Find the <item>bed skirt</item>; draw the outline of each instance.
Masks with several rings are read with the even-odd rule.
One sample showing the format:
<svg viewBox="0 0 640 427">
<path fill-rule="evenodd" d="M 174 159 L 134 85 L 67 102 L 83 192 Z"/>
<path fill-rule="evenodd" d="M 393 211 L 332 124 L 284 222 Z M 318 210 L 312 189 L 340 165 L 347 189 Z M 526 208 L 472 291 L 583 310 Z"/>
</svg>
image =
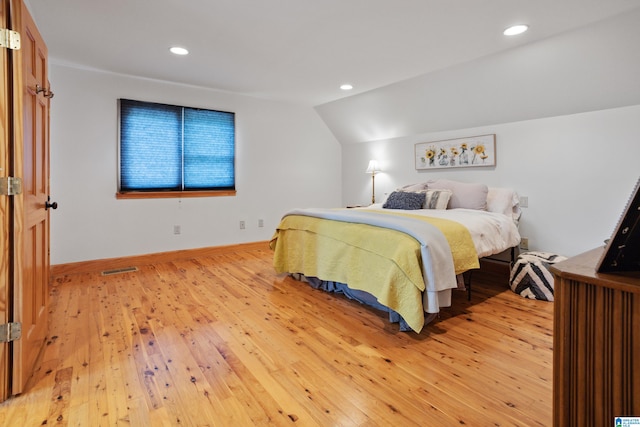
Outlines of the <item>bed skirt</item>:
<svg viewBox="0 0 640 427">
<path fill-rule="evenodd" d="M 388 313 L 390 323 L 399 323 L 399 330 L 404 332 L 413 330 L 406 322 L 400 314 L 393 310 L 379 303 L 375 296 L 367 292 L 349 288 L 347 284 L 343 283 L 322 280 L 316 277 L 308 277 L 298 273 L 293 273 L 289 275 L 296 280 L 308 283 L 312 287 L 326 292 L 342 294 L 349 298 L 371 307 Z M 437 317 L 437 313 L 425 313 L 425 325 L 429 323 Z"/>
</svg>

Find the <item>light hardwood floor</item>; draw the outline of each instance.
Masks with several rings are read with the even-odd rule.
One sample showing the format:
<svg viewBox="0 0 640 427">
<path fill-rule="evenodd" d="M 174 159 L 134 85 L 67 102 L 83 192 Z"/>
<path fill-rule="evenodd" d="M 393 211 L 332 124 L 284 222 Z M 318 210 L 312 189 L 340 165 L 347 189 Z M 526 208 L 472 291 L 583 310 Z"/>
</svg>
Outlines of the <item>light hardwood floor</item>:
<svg viewBox="0 0 640 427">
<path fill-rule="evenodd" d="M 399 332 L 384 314 L 343 297 L 324 293 L 273 271 L 267 246 L 139 267 L 140 271 L 107 276 L 86 273 L 56 277 L 52 286 L 50 330 L 42 360 L 27 392 L 0 405 L 0 426 L 243 426 L 264 425 L 287 426 L 551 426 L 552 409 L 552 303 L 527 300 L 508 291 L 507 277 L 477 272 L 471 302 L 466 301 L 466 292 L 454 292 L 453 307 L 445 310 L 419 334 Z"/>
</svg>

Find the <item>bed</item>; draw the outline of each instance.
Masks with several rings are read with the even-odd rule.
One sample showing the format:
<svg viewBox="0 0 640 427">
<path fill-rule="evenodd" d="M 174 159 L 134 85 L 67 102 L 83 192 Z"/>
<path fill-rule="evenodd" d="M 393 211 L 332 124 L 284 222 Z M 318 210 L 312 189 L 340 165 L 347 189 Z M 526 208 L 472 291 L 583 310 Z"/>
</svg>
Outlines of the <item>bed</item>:
<svg viewBox="0 0 640 427">
<path fill-rule="evenodd" d="M 433 180 L 402 187 L 391 193 L 385 202 L 360 208 L 312 209 L 294 209 L 284 215 L 269 244 L 274 253 L 273 264 L 277 273 L 285 273 L 306 282 L 312 287 L 330 292 L 338 292 L 358 301 L 389 313 L 389 322 L 398 322 L 400 330 L 420 332 L 425 325 L 436 317 L 441 308 L 451 306 L 451 291 L 460 288 L 463 273 L 479 268 L 479 259 L 503 252 L 517 246 L 520 241 L 517 225 L 520 215 L 517 194 L 511 188 L 490 188 L 483 184 L 459 182 L 448 180 Z"/>
</svg>

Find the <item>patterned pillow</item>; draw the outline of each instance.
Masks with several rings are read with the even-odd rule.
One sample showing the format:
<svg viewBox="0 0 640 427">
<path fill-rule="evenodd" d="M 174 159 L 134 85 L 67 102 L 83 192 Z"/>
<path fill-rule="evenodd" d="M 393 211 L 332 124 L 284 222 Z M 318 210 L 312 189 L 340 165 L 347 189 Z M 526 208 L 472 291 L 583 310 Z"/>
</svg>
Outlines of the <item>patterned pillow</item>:
<svg viewBox="0 0 640 427">
<path fill-rule="evenodd" d="M 430 190 L 425 189 L 413 190 L 408 189 L 411 186 L 405 186 L 395 190 L 399 192 L 425 193 L 425 201 L 421 209 L 447 209 L 448 204 L 452 194 L 451 190 L 444 189 Z"/>
<path fill-rule="evenodd" d="M 424 209 L 446 209 L 452 194 L 451 190 L 441 189 L 443 190 L 427 190 L 425 202 L 423 206 Z"/>
<path fill-rule="evenodd" d="M 383 206 L 383 208 L 392 209 L 414 210 L 422 208 L 425 202 L 426 193 L 393 191 L 389 196 Z"/>
</svg>

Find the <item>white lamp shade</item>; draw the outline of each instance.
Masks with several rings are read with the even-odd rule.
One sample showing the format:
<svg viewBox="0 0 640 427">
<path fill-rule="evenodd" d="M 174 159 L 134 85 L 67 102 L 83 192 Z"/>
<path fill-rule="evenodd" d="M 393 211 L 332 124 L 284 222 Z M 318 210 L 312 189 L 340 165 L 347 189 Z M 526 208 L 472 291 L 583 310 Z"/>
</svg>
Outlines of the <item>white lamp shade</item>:
<svg viewBox="0 0 640 427">
<path fill-rule="evenodd" d="M 380 169 L 376 160 L 370 160 L 370 161 L 367 168 L 366 173 L 372 173 L 372 174 L 380 171 Z"/>
</svg>

